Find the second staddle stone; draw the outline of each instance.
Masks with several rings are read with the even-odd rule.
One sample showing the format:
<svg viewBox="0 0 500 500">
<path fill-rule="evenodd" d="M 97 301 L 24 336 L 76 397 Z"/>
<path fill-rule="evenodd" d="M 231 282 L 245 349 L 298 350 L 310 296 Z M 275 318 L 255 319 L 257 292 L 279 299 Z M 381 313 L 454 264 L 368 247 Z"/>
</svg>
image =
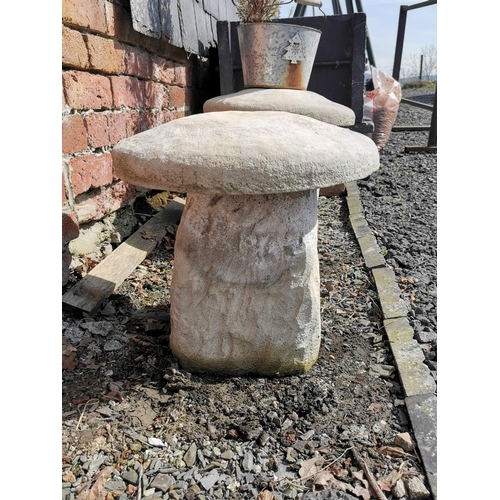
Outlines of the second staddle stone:
<svg viewBox="0 0 500 500">
<path fill-rule="evenodd" d="M 317 359 L 320 343 L 320 328 L 319 265 L 317 253 L 317 200 L 316 189 L 301 192 L 266 195 L 220 195 L 190 194 L 177 232 L 175 247 L 175 260 L 171 292 L 171 349 L 183 366 L 190 371 L 232 374 L 251 373 L 266 375 L 285 375 L 307 371 Z"/>
</svg>

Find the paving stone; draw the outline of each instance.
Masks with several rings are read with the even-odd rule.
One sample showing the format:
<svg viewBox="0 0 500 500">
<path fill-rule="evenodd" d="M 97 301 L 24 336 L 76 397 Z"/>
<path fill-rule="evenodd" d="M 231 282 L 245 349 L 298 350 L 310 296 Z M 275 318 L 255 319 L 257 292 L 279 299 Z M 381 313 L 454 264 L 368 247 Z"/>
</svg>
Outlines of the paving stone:
<svg viewBox="0 0 500 500">
<path fill-rule="evenodd" d="M 353 181 L 345 183 L 345 186 L 348 196 L 355 194 L 359 194 L 359 189 L 358 185 L 356 181 Z"/>
<path fill-rule="evenodd" d="M 411 422 L 413 431 L 418 447 L 420 456 L 427 474 L 433 497 L 437 500 L 437 397 L 433 394 L 411 396 L 406 398 L 406 406 Z"/>
<path fill-rule="evenodd" d="M 424 394 L 434 393 L 436 389 L 436 384 L 429 369 L 424 362 L 425 358 L 422 350 L 417 341 L 413 340 L 408 342 L 391 342 L 390 345 L 398 370 L 403 389 L 406 396 L 412 396 Z"/>
<path fill-rule="evenodd" d="M 413 341 L 414 331 L 409 322 L 407 317 L 398 317 L 396 318 L 386 319 L 383 324 L 388 338 L 390 342 L 408 342 Z"/>
<path fill-rule="evenodd" d="M 365 236 L 372 235 L 372 230 L 369 226 L 364 218 L 358 213 L 350 216 L 351 225 L 357 239 Z"/>
<path fill-rule="evenodd" d="M 347 202 L 349 210 L 349 213 L 352 215 L 363 213 L 363 209 L 362 204 L 360 198 L 358 194 L 352 194 L 354 195 L 349 195 L 347 198 Z"/>
<path fill-rule="evenodd" d="M 366 267 L 369 269 L 372 269 L 385 266 L 386 264 L 384 257 L 382 256 L 380 246 L 379 248 L 376 238 L 372 234 L 368 234 L 357 239 L 364 258 Z"/>
<path fill-rule="evenodd" d="M 400 317 L 406 317 L 408 310 L 406 303 L 400 298 L 400 290 L 395 280 L 395 275 L 392 269 L 385 267 L 383 268 L 376 268 L 372 270 L 378 292 L 384 319 Z"/>
</svg>

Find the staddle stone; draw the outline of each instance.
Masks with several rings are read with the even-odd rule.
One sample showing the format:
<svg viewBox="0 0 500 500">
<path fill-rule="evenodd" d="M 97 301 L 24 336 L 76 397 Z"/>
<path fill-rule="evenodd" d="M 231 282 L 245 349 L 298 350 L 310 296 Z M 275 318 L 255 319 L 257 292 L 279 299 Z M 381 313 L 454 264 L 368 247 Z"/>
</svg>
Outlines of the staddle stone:
<svg viewBox="0 0 500 500">
<path fill-rule="evenodd" d="M 317 359 L 320 343 L 319 264 L 317 254 L 317 188 L 364 178 L 379 167 L 379 154 L 376 145 L 366 136 L 302 115 L 278 111 L 221 111 L 188 116 L 120 141 L 112 151 L 115 172 L 122 180 L 142 187 L 187 192 L 187 201 L 176 236 L 171 294 L 171 349 L 183 367 L 191 371 L 237 374 L 287 375 L 307 371 Z"/>
<path fill-rule="evenodd" d="M 188 116 L 151 129 L 121 141 L 113 148 L 112 155 L 115 173 L 122 180 L 141 187 L 191 193 L 222 194 L 262 194 L 300 191 L 330 186 L 363 178 L 379 168 L 379 154 L 376 146 L 370 138 L 358 133 L 305 116 L 279 111 L 222 111 Z"/>
<path fill-rule="evenodd" d="M 238 92 L 212 98 L 205 102 L 203 112 L 228 111 L 282 111 L 311 117 L 324 122 L 342 127 L 352 127 L 355 123 L 355 112 L 348 107 L 332 101 L 312 91 L 288 89 L 264 89 L 250 88 Z"/>
<path fill-rule="evenodd" d="M 317 198 L 315 189 L 307 192 L 258 195 L 229 196 L 189 194 L 177 234 L 174 251 L 175 255 L 171 292 L 171 332 L 170 345 L 173 353 L 187 370 L 199 372 L 207 371 L 234 374 L 255 373 L 271 376 L 305 372 L 316 362 L 320 345 L 320 298 L 319 267 L 317 252 Z"/>
</svg>

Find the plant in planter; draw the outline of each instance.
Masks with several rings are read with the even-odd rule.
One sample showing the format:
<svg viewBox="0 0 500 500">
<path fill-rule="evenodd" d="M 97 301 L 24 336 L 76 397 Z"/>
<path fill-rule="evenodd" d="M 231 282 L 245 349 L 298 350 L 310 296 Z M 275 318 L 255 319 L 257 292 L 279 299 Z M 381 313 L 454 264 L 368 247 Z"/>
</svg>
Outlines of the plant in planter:
<svg viewBox="0 0 500 500">
<path fill-rule="evenodd" d="M 236 7 L 238 15 L 242 23 L 253 23 L 270 21 L 278 17 L 279 13 L 279 8 L 283 3 L 278 0 L 235 0 L 234 4 Z"/>
<path fill-rule="evenodd" d="M 262 87 L 267 88 L 285 88 L 305 90 L 308 84 L 321 34 L 320 30 L 294 24 L 269 22 L 278 17 L 279 13 L 279 7 L 292 1 L 268 0 L 232 0 L 241 21 L 237 28 L 244 84 L 246 88 Z M 321 8 L 322 4 L 320 0 L 295 0 L 296 2 Z"/>
</svg>

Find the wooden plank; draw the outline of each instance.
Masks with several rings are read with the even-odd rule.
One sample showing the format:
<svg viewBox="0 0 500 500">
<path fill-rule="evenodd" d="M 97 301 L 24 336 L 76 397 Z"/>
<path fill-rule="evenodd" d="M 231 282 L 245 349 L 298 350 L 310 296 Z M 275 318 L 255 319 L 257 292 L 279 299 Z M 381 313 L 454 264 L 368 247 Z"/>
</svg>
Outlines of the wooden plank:
<svg viewBox="0 0 500 500">
<path fill-rule="evenodd" d="M 233 55 L 231 49 L 231 35 L 229 21 L 217 21 L 217 36 L 219 55 L 220 91 L 222 95 L 233 93 L 235 90 L 233 68 Z"/>
<path fill-rule="evenodd" d="M 157 245 L 166 234 L 166 228 L 168 224 L 175 224 L 180 220 L 184 206 L 186 200 L 176 197 L 173 201 L 169 202 L 166 207 L 142 226 L 68 291 L 63 296 L 63 308 L 66 308 L 92 314 L 101 306 L 104 300 L 108 298 Z"/>
</svg>

